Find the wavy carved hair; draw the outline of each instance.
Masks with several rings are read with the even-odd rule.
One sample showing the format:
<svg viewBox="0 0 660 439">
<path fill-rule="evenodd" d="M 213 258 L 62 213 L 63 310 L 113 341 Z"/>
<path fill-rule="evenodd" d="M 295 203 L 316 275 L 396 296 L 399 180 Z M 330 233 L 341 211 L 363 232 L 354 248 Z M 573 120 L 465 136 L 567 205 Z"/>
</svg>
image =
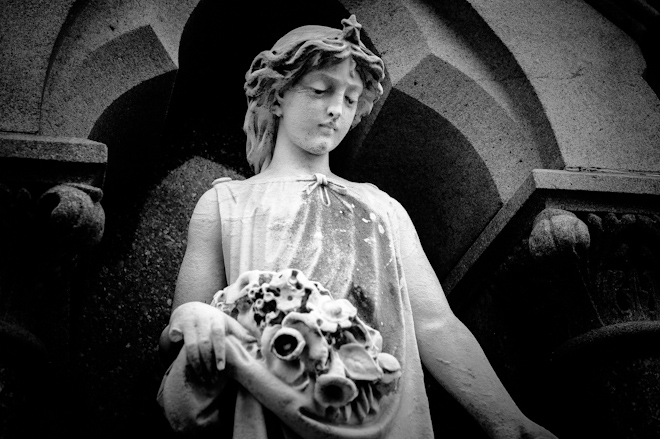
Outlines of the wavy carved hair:
<svg viewBox="0 0 660 439">
<path fill-rule="evenodd" d="M 321 26 L 304 26 L 293 30 L 280 39 L 271 50 L 262 51 L 254 60 L 246 75 L 245 89 L 248 105 L 243 128 L 247 136 L 246 148 L 248 161 L 256 173 L 260 173 L 267 168 L 270 163 L 277 134 L 279 120 L 272 112 L 272 108 L 278 94 L 282 93 L 309 71 L 339 62 L 350 56 L 356 62 L 356 70 L 365 86 L 358 100 L 356 114 L 351 127 L 355 127 L 363 117 L 370 113 L 374 104 L 383 93 L 381 82 L 384 78 L 384 65 L 382 59 L 371 52 L 360 40 L 360 26 L 353 15 L 348 19 L 342 20 L 343 30 Z"/>
</svg>

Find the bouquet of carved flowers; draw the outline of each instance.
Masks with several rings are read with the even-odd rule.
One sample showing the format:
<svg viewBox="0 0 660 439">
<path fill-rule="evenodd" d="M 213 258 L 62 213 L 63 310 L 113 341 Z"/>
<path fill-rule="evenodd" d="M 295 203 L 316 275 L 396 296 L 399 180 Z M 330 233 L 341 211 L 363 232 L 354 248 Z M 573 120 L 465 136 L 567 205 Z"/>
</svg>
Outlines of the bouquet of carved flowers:
<svg viewBox="0 0 660 439">
<path fill-rule="evenodd" d="M 365 324 L 357 315 L 357 309 L 346 299 L 335 299 L 320 283 L 308 280 L 300 270 L 287 269 L 279 272 L 252 271 L 242 274 L 235 283 L 216 293 L 211 304 L 234 318 L 261 342 L 252 353 L 278 378 L 299 391 L 307 391 L 313 385 L 313 399 L 325 412 L 327 417 L 339 422 L 351 424 L 361 423 L 369 414 L 378 412 L 380 399 L 396 389 L 401 370 L 398 359 L 382 351 L 382 338 L 379 332 Z"/>
</svg>

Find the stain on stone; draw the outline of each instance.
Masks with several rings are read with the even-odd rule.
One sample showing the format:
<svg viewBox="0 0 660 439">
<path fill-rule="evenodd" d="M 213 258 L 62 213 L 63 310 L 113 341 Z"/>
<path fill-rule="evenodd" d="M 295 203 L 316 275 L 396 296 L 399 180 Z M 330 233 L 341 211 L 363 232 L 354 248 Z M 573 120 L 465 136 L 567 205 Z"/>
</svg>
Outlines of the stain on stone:
<svg viewBox="0 0 660 439">
<path fill-rule="evenodd" d="M 365 323 L 374 328 L 378 328 L 379 327 L 375 314 L 375 305 L 373 300 L 368 293 L 361 286 L 351 283 L 351 289 L 348 294 L 347 299 L 358 309 L 358 315 Z"/>
</svg>

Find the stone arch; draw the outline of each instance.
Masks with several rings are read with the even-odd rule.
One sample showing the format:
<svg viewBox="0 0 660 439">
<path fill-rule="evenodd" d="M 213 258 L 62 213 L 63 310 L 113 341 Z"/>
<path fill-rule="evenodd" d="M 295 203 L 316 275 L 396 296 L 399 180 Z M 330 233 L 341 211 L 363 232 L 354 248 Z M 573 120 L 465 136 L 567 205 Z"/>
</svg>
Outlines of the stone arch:
<svg viewBox="0 0 660 439">
<path fill-rule="evenodd" d="M 385 95 L 370 117 L 347 140 L 332 162 L 353 178 L 375 180 L 383 189 L 405 199 L 407 169 L 393 174 L 387 163 L 370 153 L 368 148 L 382 148 L 372 141 L 402 124 L 391 110 L 387 127 L 377 123 L 379 110 L 396 102 L 427 108 L 442 121 L 436 123 L 464 139 L 462 152 L 453 151 L 455 160 L 441 161 L 423 177 L 416 178 L 430 195 L 425 201 L 406 205 L 419 227 L 424 242 L 443 245 L 442 257 L 430 255 L 438 272 L 446 274 L 502 204 L 507 201 L 533 168 L 562 167 L 552 130 L 531 85 L 509 51 L 467 0 L 454 0 L 435 7 L 418 0 L 378 2 L 325 1 L 322 22 L 299 1 L 277 6 L 265 1 L 256 15 L 253 6 L 211 7 L 209 2 L 123 2 L 116 8 L 110 1 L 78 1 L 71 9 L 52 55 L 43 94 L 41 135 L 87 137 L 118 142 L 110 117 L 119 111 L 113 102 L 123 102 L 125 112 L 132 104 L 121 96 L 131 96 L 140 101 L 139 93 L 130 92 L 158 82 L 167 96 L 174 89 L 169 120 L 182 113 L 201 120 L 240 127 L 244 110 L 244 100 L 240 86 L 224 87 L 221 93 L 213 94 L 218 88 L 197 89 L 190 80 L 187 87 L 174 86 L 174 78 L 179 74 L 178 84 L 184 84 L 192 69 L 179 68 L 179 51 L 191 49 L 182 38 L 184 27 L 194 28 L 206 20 L 218 21 L 218 16 L 232 16 L 232 26 L 214 26 L 222 37 L 215 42 L 219 54 L 207 53 L 206 64 L 212 66 L 215 83 L 239 84 L 254 53 L 264 49 L 290 28 L 310 22 L 335 26 L 344 16 L 355 12 L 365 27 L 366 38 L 384 58 L 388 69 Z M 425 133 L 409 133 L 404 149 L 419 151 L 422 155 L 446 158 L 442 151 L 430 149 L 433 142 L 416 142 L 436 128 L 431 126 Z M 371 155 L 381 168 L 370 166 L 371 174 L 356 164 Z M 438 186 L 437 175 L 456 177 Z M 390 88 L 408 99 L 390 99 Z M 457 162 L 473 164 L 457 172 L 454 168 Z M 113 144 L 108 144 L 111 152 L 109 174 L 113 167 Z M 369 134 L 375 123 L 381 133 Z M 233 141 L 234 154 L 242 148 Z M 390 178 L 384 180 L 380 177 L 386 170 Z M 232 63 L 218 62 L 223 56 Z M 464 203 L 465 198 L 479 201 Z M 163 117 L 168 108 L 160 108 Z"/>
<path fill-rule="evenodd" d="M 296 1 L 274 6 L 271 1 L 258 5 L 259 14 L 251 13 L 256 5 L 234 6 L 232 17 L 250 16 L 250 20 L 233 27 L 213 29 L 213 35 L 183 37 L 182 46 L 196 52 L 208 50 L 197 65 L 193 56 L 186 60 L 187 49 L 181 49 L 181 67 L 170 110 L 170 117 L 180 113 L 192 130 L 199 129 L 205 119 L 222 130 L 237 132 L 246 109 L 241 88 L 244 72 L 256 53 L 267 48 L 284 33 L 294 27 L 312 22 L 336 27 L 342 18 L 354 12 L 365 27 L 365 37 L 384 58 L 388 69 L 385 94 L 372 113 L 333 155 L 333 168 L 357 180 L 371 180 L 404 201 L 429 248 L 444 248 L 432 260 L 438 273 L 446 273 L 505 201 L 513 194 L 533 168 L 559 167 L 561 163 L 551 129 L 531 86 L 511 55 L 467 2 L 454 0 L 445 10 L 435 10 L 418 2 L 358 3 L 328 1 L 318 7 L 326 12 L 320 18 Z M 370 153 L 369 148 L 383 149 L 374 139 L 391 137 L 397 127 L 406 123 L 396 116 L 397 110 L 388 112 L 389 124 L 378 124 L 380 108 L 390 108 L 393 102 L 417 106 L 436 121 L 434 126 L 417 125 L 417 135 L 408 131 L 407 143 L 401 150 L 436 159 L 434 168 L 427 167 L 425 177 L 389 164 L 380 155 Z M 220 6 L 202 1 L 187 26 L 194 28 L 212 28 L 209 21 L 227 11 Z M 447 138 L 461 138 L 462 149 L 449 152 L 431 149 L 435 142 L 421 141 L 429 132 L 437 133 L 436 127 L 444 127 Z M 406 192 L 410 187 L 411 174 L 426 190 L 427 197 L 412 202 Z M 222 148 L 233 151 L 223 156 L 240 156 L 243 148 L 239 140 Z M 210 47 L 217 47 L 217 57 L 231 58 L 231 66 L 216 61 Z M 390 99 L 390 89 L 411 99 Z M 219 156 L 207 148 L 199 154 L 212 159 Z M 411 107 L 402 107 L 397 109 L 403 114 Z M 370 133 L 372 126 L 378 126 L 378 133 Z M 367 159 L 372 166 L 361 166 Z M 443 162 L 436 158 L 454 158 Z M 444 185 L 438 185 L 440 174 Z"/>
<path fill-rule="evenodd" d="M 0 18 L 0 56 L 2 60 L 0 67 L 0 131 L 36 134 L 39 130 L 40 108 L 43 87 L 47 74 L 49 57 L 53 51 L 57 36 L 64 23 L 73 0 L 62 0 L 47 2 L 35 0 L 9 1 L 3 2 Z"/>
<path fill-rule="evenodd" d="M 586 2 L 569 2 L 553 0 L 531 5 L 523 0 L 509 0 L 497 3 L 480 0 L 469 0 L 472 6 L 512 54 L 532 86 L 541 103 L 545 117 L 551 125 L 565 170 L 622 170 L 636 172 L 654 172 L 660 164 L 660 155 L 657 146 L 660 139 L 660 108 L 658 98 L 643 77 L 646 65 L 639 46 L 619 28 L 597 12 Z"/>
<path fill-rule="evenodd" d="M 472 6 L 466 0 L 454 0 L 437 5 L 432 2 L 414 1 L 361 2 L 351 9 L 352 2 L 344 2 L 346 6 L 361 17 L 375 46 L 381 51 L 389 71 L 393 87 L 409 95 L 438 113 L 464 134 L 486 165 L 503 200 L 508 200 L 532 169 L 561 167 L 562 163 L 552 129 L 545 116 L 543 108 L 533 88 L 513 55 Z"/>
<path fill-rule="evenodd" d="M 352 178 L 372 181 L 400 200 L 414 221 L 428 257 L 441 279 L 450 271 L 503 204 L 508 201 L 534 168 L 561 168 L 563 164 L 552 129 L 534 89 L 513 55 L 472 6 L 463 0 L 438 3 L 416 1 L 342 2 L 349 11 L 358 15 L 375 47 L 379 50 L 388 68 L 389 92 L 357 136 L 351 157 L 349 174 Z M 418 119 L 410 120 L 411 113 Z"/>
<path fill-rule="evenodd" d="M 183 26 L 199 0 L 171 1 L 114 2 L 109 0 L 79 0 L 70 8 L 68 16 L 59 34 L 50 60 L 42 97 L 40 134 L 48 136 L 65 136 L 88 137 L 94 124 L 101 115 L 114 101 L 132 88 L 157 76 L 176 71 L 178 64 L 178 49 Z"/>
</svg>

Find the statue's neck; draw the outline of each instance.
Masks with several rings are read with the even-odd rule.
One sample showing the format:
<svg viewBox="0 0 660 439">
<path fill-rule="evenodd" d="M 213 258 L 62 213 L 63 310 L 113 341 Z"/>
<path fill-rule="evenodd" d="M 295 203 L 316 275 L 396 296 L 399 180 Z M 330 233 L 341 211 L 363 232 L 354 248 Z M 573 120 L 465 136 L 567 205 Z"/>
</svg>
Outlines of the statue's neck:
<svg viewBox="0 0 660 439">
<path fill-rule="evenodd" d="M 330 169 L 329 162 L 329 153 L 318 155 L 313 154 L 296 147 L 282 147 L 279 145 L 275 147 L 271 162 L 266 171 L 271 177 L 297 175 L 304 175 L 317 173 L 321 173 L 329 176 L 333 175 Z"/>
</svg>

